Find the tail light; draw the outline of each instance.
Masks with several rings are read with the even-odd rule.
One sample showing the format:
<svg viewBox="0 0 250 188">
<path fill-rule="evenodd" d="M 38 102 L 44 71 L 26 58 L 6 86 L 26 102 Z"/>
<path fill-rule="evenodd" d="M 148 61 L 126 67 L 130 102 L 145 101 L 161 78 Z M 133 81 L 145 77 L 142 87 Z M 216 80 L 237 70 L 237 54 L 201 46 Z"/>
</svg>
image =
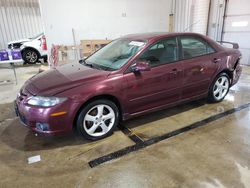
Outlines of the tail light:
<svg viewBox="0 0 250 188">
<path fill-rule="evenodd" d="M 47 47 L 46 40 L 45 36 L 42 36 L 41 41 L 42 46 L 42 50 L 47 50 Z"/>
</svg>

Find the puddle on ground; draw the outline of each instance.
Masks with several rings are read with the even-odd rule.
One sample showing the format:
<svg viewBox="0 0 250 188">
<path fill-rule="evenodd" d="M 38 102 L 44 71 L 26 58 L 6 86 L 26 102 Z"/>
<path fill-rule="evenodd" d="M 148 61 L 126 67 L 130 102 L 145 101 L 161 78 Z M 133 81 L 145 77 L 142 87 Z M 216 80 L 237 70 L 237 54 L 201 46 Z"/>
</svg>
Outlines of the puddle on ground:
<svg viewBox="0 0 250 188">
<path fill-rule="evenodd" d="M 237 167 L 240 177 L 239 182 L 239 184 L 242 184 L 242 187 L 247 188 L 249 188 L 250 186 L 250 170 L 247 166 L 243 166 L 237 162 L 235 162 L 235 166 Z M 223 184 L 220 180 L 216 179 L 214 179 L 210 182 L 204 182 L 200 183 L 201 187 L 208 188 L 227 188 L 227 187 L 223 185 Z"/>
</svg>

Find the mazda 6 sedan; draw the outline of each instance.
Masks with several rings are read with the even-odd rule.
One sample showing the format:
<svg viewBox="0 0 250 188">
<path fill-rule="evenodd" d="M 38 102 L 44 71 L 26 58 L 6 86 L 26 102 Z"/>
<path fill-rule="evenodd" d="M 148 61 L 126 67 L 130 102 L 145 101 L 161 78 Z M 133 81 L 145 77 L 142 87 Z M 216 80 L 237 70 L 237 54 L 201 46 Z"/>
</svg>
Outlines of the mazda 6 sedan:
<svg viewBox="0 0 250 188">
<path fill-rule="evenodd" d="M 230 87 L 238 81 L 242 70 L 239 62 L 241 57 L 237 44 L 233 44 L 233 48 L 225 48 L 218 43 L 203 35 L 191 33 L 149 33 L 143 34 L 127 35 L 110 43 L 79 63 L 67 64 L 36 75 L 27 81 L 21 89 L 15 102 L 15 109 L 22 123 L 37 133 L 44 135 L 62 135 L 75 129 L 87 139 L 95 140 L 100 139 L 112 134 L 119 122 L 140 115 L 172 106 L 189 101 L 206 98 L 211 102 L 221 102 L 227 94 Z"/>
</svg>

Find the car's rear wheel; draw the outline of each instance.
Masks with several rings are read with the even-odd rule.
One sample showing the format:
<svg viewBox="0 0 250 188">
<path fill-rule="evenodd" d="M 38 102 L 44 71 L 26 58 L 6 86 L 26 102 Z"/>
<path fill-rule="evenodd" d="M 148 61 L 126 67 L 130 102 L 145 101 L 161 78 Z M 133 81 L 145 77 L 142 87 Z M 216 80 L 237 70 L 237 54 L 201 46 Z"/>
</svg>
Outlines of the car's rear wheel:
<svg viewBox="0 0 250 188">
<path fill-rule="evenodd" d="M 229 90 L 230 86 L 230 81 L 229 76 L 225 73 L 220 73 L 215 79 L 211 86 L 209 91 L 209 95 L 208 98 L 210 102 L 219 102 L 223 100 L 227 94 Z"/>
<path fill-rule="evenodd" d="M 81 111 L 77 119 L 77 128 L 78 132 L 86 138 L 92 140 L 96 140 L 101 139 L 110 135 L 114 132 L 113 131 L 117 125 L 119 120 L 119 111 L 117 107 L 112 101 L 106 100 L 96 100 L 86 105 Z"/>
<path fill-rule="evenodd" d="M 26 49 L 22 54 L 23 57 L 22 57 L 25 62 L 29 64 L 36 64 L 34 63 L 38 62 L 39 58 L 39 54 L 34 50 L 30 49 Z"/>
</svg>

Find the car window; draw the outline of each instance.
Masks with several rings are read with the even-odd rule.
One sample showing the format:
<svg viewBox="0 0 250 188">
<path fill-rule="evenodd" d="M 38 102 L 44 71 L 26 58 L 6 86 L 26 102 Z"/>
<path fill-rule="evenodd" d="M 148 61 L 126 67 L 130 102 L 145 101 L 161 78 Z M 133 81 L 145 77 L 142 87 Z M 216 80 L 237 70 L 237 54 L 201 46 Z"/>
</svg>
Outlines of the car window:
<svg viewBox="0 0 250 188">
<path fill-rule="evenodd" d="M 150 48 L 150 50 L 157 49 L 164 48 L 164 45 L 162 43 L 158 43 L 154 45 Z"/>
<path fill-rule="evenodd" d="M 115 40 L 108 44 L 92 55 L 90 56 L 85 60 L 87 64 L 91 64 L 92 67 L 95 67 L 104 70 L 112 71 L 120 69 L 120 68 L 128 62 L 131 57 L 132 57 L 139 51 L 144 47 L 147 41 L 143 41 L 127 39 L 123 38 L 125 39 L 121 39 Z"/>
<path fill-rule="evenodd" d="M 177 38 L 175 37 L 176 38 L 171 38 L 162 40 L 154 44 L 145 51 L 145 52 L 138 58 L 142 60 L 146 60 L 150 63 L 151 67 L 153 67 L 168 63 L 173 62 L 178 60 L 178 47 Z"/>
<path fill-rule="evenodd" d="M 204 55 L 209 54 L 215 52 L 215 50 L 208 44 L 200 39 L 195 38 L 191 37 L 181 37 L 180 40 L 181 40 L 182 50 L 182 55 L 183 59 L 187 59 Z"/>
</svg>

